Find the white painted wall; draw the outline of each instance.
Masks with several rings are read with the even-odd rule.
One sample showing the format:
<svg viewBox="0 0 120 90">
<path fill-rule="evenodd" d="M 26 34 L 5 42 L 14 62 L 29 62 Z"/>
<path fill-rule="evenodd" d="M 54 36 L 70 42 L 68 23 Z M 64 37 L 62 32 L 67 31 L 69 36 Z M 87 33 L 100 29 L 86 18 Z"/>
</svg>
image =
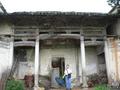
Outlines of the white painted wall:
<svg viewBox="0 0 120 90">
<path fill-rule="evenodd" d="M 12 62 L 11 60 L 13 60 L 9 58 L 11 58 L 10 54 L 11 56 L 10 52 L 11 54 L 10 49 L 10 44 L 11 43 L 7 42 L 8 45 L 7 46 L 0 43 L 0 79 L 2 74 L 2 73 L 11 68 L 12 64 L 11 66 Z"/>
</svg>

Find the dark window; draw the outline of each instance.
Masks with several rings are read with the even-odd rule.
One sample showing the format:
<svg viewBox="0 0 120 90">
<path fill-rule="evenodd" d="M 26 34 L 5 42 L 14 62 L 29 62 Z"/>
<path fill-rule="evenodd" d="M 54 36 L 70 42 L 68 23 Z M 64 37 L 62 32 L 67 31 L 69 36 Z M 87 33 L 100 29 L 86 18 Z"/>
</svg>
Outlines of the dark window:
<svg viewBox="0 0 120 90">
<path fill-rule="evenodd" d="M 27 61 L 27 54 L 26 49 L 22 48 L 16 48 L 15 51 L 15 59 L 16 59 L 23 62 Z"/>
</svg>

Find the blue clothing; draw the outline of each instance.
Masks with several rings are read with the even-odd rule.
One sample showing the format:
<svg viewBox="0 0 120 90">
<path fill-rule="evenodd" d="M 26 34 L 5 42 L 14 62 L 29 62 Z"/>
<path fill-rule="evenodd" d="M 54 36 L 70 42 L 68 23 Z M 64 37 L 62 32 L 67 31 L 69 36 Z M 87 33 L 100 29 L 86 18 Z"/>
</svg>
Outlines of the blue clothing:
<svg viewBox="0 0 120 90">
<path fill-rule="evenodd" d="M 64 80 L 58 77 L 55 78 L 55 79 L 57 83 L 61 86 L 65 87 L 65 83 Z"/>
<path fill-rule="evenodd" d="M 68 90 L 72 89 L 71 88 L 71 78 L 67 77 L 69 76 L 67 75 L 65 76 L 66 88 Z"/>
</svg>

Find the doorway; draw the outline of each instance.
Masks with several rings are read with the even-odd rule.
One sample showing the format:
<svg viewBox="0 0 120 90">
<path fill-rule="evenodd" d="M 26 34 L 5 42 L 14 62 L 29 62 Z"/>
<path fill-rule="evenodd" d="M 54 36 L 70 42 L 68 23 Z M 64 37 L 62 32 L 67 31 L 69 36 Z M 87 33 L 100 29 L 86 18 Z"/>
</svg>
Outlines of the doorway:
<svg viewBox="0 0 120 90">
<path fill-rule="evenodd" d="M 51 64 L 52 68 L 51 77 L 51 84 L 52 82 L 51 86 L 54 87 L 58 87 L 59 86 L 56 81 L 55 78 L 58 77 L 62 77 L 64 75 L 65 65 L 65 58 L 63 57 L 52 57 L 52 60 Z"/>
</svg>

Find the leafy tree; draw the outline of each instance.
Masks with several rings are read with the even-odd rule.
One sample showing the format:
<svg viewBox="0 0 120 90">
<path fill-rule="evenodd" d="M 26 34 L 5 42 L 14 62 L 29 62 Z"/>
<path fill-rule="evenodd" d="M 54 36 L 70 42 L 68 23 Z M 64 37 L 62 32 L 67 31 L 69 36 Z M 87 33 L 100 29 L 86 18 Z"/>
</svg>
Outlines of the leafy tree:
<svg viewBox="0 0 120 90">
<path fill-rule="evenodd" d="M 120 5 L 120 0 L 107 0 L 108 4 L 113 7 L 116 6 Z"/>
</svg>

